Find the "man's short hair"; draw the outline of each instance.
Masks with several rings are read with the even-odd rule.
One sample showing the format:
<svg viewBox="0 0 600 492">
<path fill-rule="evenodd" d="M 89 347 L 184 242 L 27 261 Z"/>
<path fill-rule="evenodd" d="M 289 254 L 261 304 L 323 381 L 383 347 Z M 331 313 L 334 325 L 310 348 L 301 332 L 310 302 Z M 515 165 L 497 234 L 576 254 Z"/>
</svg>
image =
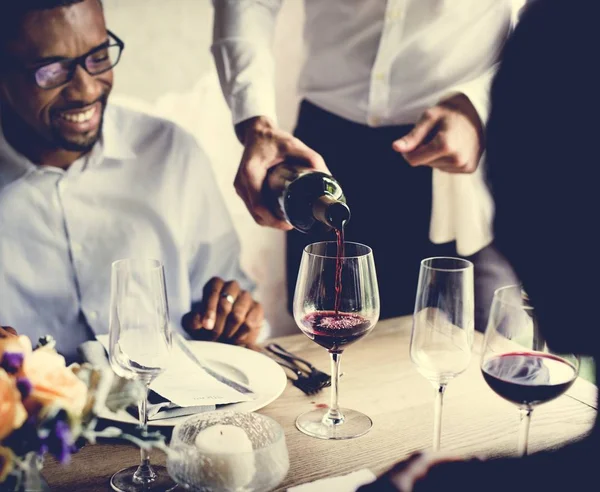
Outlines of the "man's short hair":
<svg viewBox="0 0 600 492">
<path fill-rule="evenodd" d="M 24 16 L 30 12 L 40 10 L 50 10 L 56 8 L 68 6 L 83 2 L 85 0 L 0 0 L 0 55 L 4 50 L 4 44 L 8 41 L 18 36 L 20 27 Z M 102 0 L 98 0 L 101 5 Z"/>
</svg>

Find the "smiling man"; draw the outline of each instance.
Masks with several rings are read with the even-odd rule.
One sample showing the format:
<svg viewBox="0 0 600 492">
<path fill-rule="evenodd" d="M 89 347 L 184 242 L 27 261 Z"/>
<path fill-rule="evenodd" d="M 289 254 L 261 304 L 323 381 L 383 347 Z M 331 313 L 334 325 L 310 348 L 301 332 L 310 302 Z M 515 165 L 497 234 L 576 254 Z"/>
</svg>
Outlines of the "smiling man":
<svg viewBox="0 0 600 492">
<path fill-rule="evenodd" d="M 0 322 L 34 338 L 48 333 L 57 339 L 59 350 L 70 359 L 76 359 L 78 345 L 108 329 L 111 262 L 126 257 L 153 257 L 164 263 L 171 318 L 175 323 L 184 318 L 184 327 L 194 338 L 245 343 L 254 342 L 263 321 L 263 310 L 248 292 L 253 285 L 239 267 L 240 245 L 207 159 L 193 138 L 173 123 L 111 105 L 107 102 L 113 85 L 113 70 L 123 51 L 125 43 L 107 29 L 100 0 L 18 0 L 0 6 Z"/>
<path fill-rule="evenodd" d="M 2 81 L 2 119 L 6 139 L 37 164 L 66 168 L 79 157 L 91 150 L 100 136 L 103 118 L 113 81 L 112 67 L 118 62 L 124 43 L 105 29 L 100 2 L 75 2 L 66 0 L 50 2 L 37 1 L 23 2 L 25 6 L 5 7 L 9 12 L 3 23 L 2 51 L 6 73 Z M 22 17 L 22 22 L 9 24 L 7 20 Z M 42 8 L 53 4 L 64 8 Z M 85 3 L 78 8 L 67 6 Z M 32 6 L 30 11 L 26 6 L 29 2 Z"/>
</svg>

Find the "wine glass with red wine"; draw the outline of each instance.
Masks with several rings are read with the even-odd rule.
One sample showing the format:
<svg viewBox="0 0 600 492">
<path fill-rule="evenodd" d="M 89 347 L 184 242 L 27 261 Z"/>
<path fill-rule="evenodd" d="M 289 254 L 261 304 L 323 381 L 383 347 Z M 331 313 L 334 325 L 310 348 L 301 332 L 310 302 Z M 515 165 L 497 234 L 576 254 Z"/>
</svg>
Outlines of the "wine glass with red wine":
<svg viewBox="0 0 600 492">
<path fill-rule="evenodd" d="M 378 320 L 380 311 L 378 287 L 372 250 L 364 245 L 341 240 L 337 242 L 321 242 L 308 245 L 303 252 L 294 297 L 294 319 L 304 334 L 329 351 L 331 355 L 331 403 L 329 408 L 312 410 L 299 416 L 296 422 L 297 428 L 305 434 L 322 439 L 349 439 L 365 434 L 372 426 L 371 418 L 357 411 L 338 407 L 339 365 L 341 355 L 345 348 L 370 332 Z"/>
<path fill-rule="evenodd" d="M 553 400 L 568 390 L 577 377 L 579 369 L 579 358 L 575 355 L 554 353 L 548 346 L 539 328 L 533 307 L 520 286 L 512 285 L 498 289 L 494 294 L 489 320 L 486 329 L 481 360 L 481 368 L 483 376 L 488 385 L 501 397 L 517 405 L 521 415 L 521 428 L 518 446 L 518 452 L 521 457 L 527 454 L 529 430 L 532 411 L 535 406 Z"/>
<path fill-rule="evenodd" d="M 474 335 L 474 284 L 473 263 L 463 259 L 450 257 L 432 257 L 421 261 L 414 311 L 410 347 L 410 356 L 417 369 L 433 386 L 435 390 L 433 439 L 432 447 L 435 452 L 440 449 L 443 398 L 448 383 L 467 369 L 471 360 L 472 346 Z"/>
</svg>

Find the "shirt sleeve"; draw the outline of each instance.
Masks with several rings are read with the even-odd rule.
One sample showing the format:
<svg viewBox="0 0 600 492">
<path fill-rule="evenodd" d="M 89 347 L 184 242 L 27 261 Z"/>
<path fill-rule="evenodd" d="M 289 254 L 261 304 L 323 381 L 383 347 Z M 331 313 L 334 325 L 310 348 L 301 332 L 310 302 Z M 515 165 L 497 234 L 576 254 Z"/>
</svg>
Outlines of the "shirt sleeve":
<svg viewBox="0 0 600 492">
<path fill-rule="evenodd" d="M 213 0 L 214 11 L 213 42 L 211 49 L 215 62 L 223 94 L 231 111 L 234 125 L 254 116 L 266 116 L 276 122 L 275 84 L 274 75 L 274 60 L 272 46 L 276 18 L 283 0 Z"/>
<path fill-rule="evenodd" d="M 468 98 L 475 109 L 480 119 L 483 128 L 486 127 L 490 112 L 491 104 L 490 93 L 492 82 L 499 64 L 495 64 L 480 76 L 474 79 L 454 87 L 449 91 L 449 95 L 462 93 Z M 447 96 L 442 99 L 446 99 Z"/>
<path fill-rule="evenodd" d="M 202 301 L 204 285 L 213 277 L 219 277 L 226 281 L 237 280 L 243 290 L 254 292 L 256 285 L 240 266 L 241 248 L 239 238 L 213 172 L 212 167 L 207 156 L 198 144 L 194 137 L 182 131 L 183 139 L 178 145 L 187 148 L 184 154 L 188 161 L 185 166 L 184 187 L 186 210 L 182 211 L 184 218 L 182 225 L 185 231 L 190 291 L 191 307 Z"/>
<path fill-rule="evenodd" d="M 496 63 L 479 76 L 471 80 L 452 88 L 449 94 L 454 94 L 461 93 L 468 97 L 468 98 L 477 112 L 483 127 L 486 128 L 489 117 L 491 106 L 491 100 L 490 96 L 492 83 L 500 64 Z M 517 24 L 521 17 L 528 8 L 538 0 L 521 0 L 521 4 L 514 8 L 512 28 Z"/>
</svg>

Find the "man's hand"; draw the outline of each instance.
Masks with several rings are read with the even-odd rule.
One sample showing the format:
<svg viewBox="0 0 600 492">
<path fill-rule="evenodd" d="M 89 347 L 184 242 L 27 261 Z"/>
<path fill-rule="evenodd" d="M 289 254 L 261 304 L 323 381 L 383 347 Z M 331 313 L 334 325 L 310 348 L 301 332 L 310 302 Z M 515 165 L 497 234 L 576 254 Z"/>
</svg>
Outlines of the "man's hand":
<svg viewBox="0 0 600 492">
<path fill-rule="evenodd" d="M 360 487 L 356 492 L 380 492 L 384 491 L 389 492 L 412 492 L 416 483 L 425 478 L 431 469 L 436 465 L 446 463 L 462 461 L 462 459 L 448 455 L 437 453 L 415 453 L 404 461 L 398 463 L 372 483 Z M 453 484 L 439 484 L 430 489 L 426 487 L 422 489 L 435 491 L 442 490 L 449 487 L 451 490 Z"/>
<path fill-rule="evenodd" d="M 261 192 L 263 184 L 269 169 L 290 157 L 300 161 L 308 167 L 320 171 L 329 173 L 322 157 L 316 152 L 289 133 L 275 127 L 268 118 L 260 116 L 243 121 L 236 126 L 236 133 L 244 146 L 244 150 L 234 183 L 235 189 L 258 224 L 284 230 L 291 230 L 292 226 L 274 216 L 265 205 L 262 199 Z"/>
<path fill-rule="evenodd" d="M 18 335 L 15 329 L 11 327 L 7 326 L 0 326 L 0 339 L 16 337 Z"/>
<path fill-rule="evenodd" d="M 401 139 L 395 141 L 392 146 L 394 150 L 402 154 L 406 161 L 412 166 L 427 166 L 451 173 L 471 173 L 476 170 L 484 147 L 484 129 L 477 113 L 470 101 L 464 94 L 458 94 L 425 111 L 413 129 Z"/>
<path fill-rule="evenodd" d="M 186 314 L 182 319 L 182 326 L 195 340 L 227 342 L 242 345 L 249 345 L 254 344 L 264 320 L 264 314 L 262 306 L 251 297 L 250 293 L 241 289 L 237 281 L 226 282 L 219 278 L 214 277 L 204 286 L 202 302 L 198 311 Z"/>
</svg>

